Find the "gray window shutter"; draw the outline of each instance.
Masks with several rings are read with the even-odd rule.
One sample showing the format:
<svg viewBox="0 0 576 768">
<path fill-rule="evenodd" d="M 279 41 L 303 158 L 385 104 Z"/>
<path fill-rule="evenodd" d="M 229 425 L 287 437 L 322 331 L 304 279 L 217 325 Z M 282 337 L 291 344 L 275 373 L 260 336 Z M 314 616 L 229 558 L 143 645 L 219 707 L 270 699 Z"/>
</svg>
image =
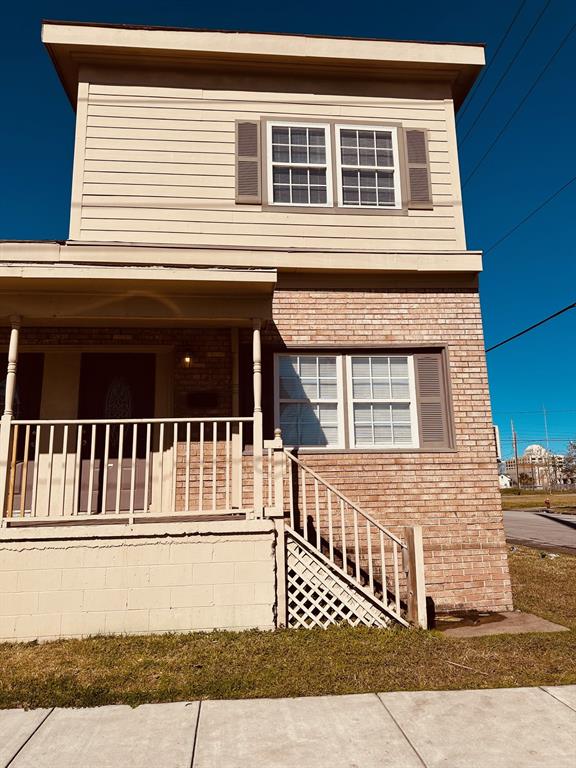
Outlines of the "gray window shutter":
<svg viewBox="0 0 576 768">
<path fill-rule="evenodd" d="M 442 352 L 416 353 L 414 359 L 420 443 L 420 449 L 448 449 L 452 448 L 451 429 L 451 421 L 449 415 L 449 405 L 448 390 L 443 356 Z"/>
<path fill-rule="evenodd" d="M 247 121 L 237 120 L 236 125 L 236 202 L 244 204 L 261 204 L 260 141 L 260 121 Z"/>
<path fill-rule="evenodd" d="M 408 208 L 430 209 L 432 206 L 427 131 L 422 129 L 405 129 L 405 142 L 408 196 Z"/>
</svg>

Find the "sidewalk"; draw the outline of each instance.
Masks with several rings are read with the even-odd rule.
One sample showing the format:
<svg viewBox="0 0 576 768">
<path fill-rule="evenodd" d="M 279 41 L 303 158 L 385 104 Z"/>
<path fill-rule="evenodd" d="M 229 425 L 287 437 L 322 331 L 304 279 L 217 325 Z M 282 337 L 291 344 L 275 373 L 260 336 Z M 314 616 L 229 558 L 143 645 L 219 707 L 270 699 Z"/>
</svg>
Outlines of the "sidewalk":
<svg viewBox="0 0 576 768">
<path fill-rule="evenodd" d="M 144 705 L 134 709 L 122 705 L 90 709 L 0 710 L 0 768 L 280 768 L 296 766 L 300 768 L 502 768 L 574 768 L 576 757 L 576 686 L 460 691 L 368 694 L 292 699 L 265 699 Z"/>
</svg>

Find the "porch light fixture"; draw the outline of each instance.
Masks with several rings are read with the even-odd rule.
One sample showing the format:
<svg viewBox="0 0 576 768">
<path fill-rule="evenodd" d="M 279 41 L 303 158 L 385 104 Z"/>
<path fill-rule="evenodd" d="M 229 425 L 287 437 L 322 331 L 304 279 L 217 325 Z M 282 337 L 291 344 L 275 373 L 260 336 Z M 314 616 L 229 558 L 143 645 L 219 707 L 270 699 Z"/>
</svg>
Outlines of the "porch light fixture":
<svg viewBox="0 0 576 768">
<path fill-rule="evenodd" d="M 193 355 L 189 352 L 185 352 L 181 355 L 180 362 L 180 367 L 184 369 L 190 369 L 192 366 L 194 360 Z"/>
</svg>

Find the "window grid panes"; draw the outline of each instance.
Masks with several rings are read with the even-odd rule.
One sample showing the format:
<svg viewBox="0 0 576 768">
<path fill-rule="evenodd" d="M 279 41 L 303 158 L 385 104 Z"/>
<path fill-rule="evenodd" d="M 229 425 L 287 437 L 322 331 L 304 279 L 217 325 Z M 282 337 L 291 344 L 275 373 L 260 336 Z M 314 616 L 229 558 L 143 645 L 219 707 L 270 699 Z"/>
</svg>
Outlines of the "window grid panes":
<svg viewBox="0 0 576 768">
<path fill-rule="evenodd" d="M 324 205 L 328 204 L 327 132 L 325 126 L 314 127 L 274 125 L 271 128 L 271 166 L 272 201 L 276 204 L 301 205 Z"/>
<path fill-rule="evenodd" d="M 407 356 L 354 356 L 350 360 L 351 376 L 352 413 L 351 418 L 355 446 L 411 446 L 413 442 L 413 429 L 411 407 L 410 365 Z"/>
<path fill-rule="evenodd" d="M 309 356 L 287 355 L 278 357 L 279 418 L 284 444 L 318 447 L 322 446 L 331 447 L 338 446 L 340 434 L 339 423 L 339 395 L 337 358 L 333 356 Z"/>
<path fill-rule="evenodd" d="M 395 207 L 396 203 L 394 146 L 392 131 L 380 129 L 339 128 L 340 152 L 340 164 L 342 204 L 346 206 Z"/>
</svg>

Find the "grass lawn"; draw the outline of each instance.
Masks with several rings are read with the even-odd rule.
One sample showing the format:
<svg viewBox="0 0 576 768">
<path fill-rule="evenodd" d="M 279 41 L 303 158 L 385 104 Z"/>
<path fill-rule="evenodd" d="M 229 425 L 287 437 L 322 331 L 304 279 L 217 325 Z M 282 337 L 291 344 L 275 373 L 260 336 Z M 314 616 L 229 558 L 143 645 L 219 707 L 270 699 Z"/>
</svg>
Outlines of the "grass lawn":
<svg viewBox="0 0 576 768">
<path fill-rule="evenodd" d="M 515 489 L 508 489 L 501 492 L 503 510 L 516 509 L 523 509 L 539 507 L 544 508 L 544 502 L 547 497 L 551 503 L 551 511 L 562 513 L 576 513 L 576 493 L 568 492 L 549 493 L 545 491 L 523 491 L 519 495 Z"/>
<path fill-rule="evenodd" d="M 556 559 L 541 559 L 537 551 L 519 547 L 510 557 L 516 606 L 571 627 L 571 631 L 551 634 L 506 635 L 469 639 L 448 638 L 437 632 L 360 629 L 336 626 L 328 630 L 286 630 L 275 632 L 215 633 L 69 640 L 42 644 L 0 645 L 0 707 L 87 706 L 117 703 L 134 704 L 207 698 L 240 698 L 297 696 L 403 690 L 476 688 L 569 684 L 576 684 L 576 558 L 565 554 Z"/>
</svg>

